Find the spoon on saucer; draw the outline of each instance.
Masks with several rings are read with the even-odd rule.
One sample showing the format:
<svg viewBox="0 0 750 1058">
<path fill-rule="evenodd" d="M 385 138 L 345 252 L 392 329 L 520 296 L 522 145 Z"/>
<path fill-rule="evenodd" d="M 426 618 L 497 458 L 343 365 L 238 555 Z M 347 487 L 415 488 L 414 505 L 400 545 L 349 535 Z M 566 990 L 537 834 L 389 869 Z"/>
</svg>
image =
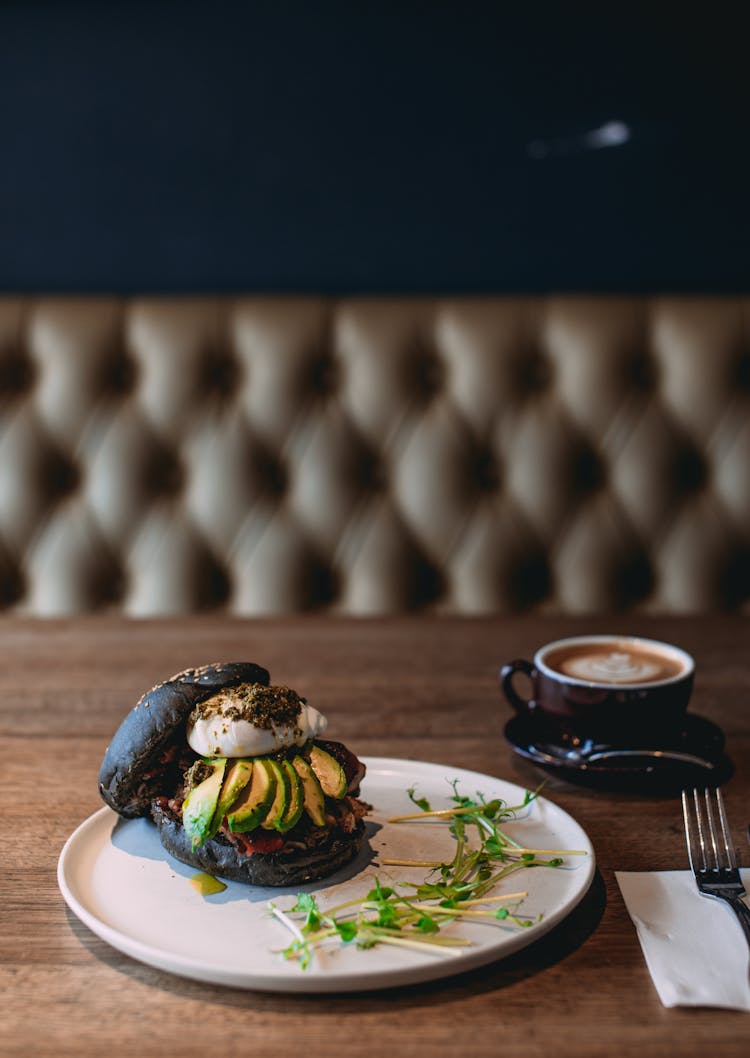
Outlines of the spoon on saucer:
<svg viewBox="0 0 750 1058">
<path fill-rule="evenodd" d="M 552 754 L 535 745 L 534 750 L 536 755 L 554 764 L 558 764 L 563 761 L 580 768 L 605 764 L 611 761 L 621 760 L 633 768 L 638 767 L 638 761 L 647 761 L 647 766 L 679 764 L 702 768 L 707 771 L 715 770 L 716 766 L 713 762 L 696 755 L 675 750 L 623 749 L 605 748 L 591 752 L 581 751 L 571 748 L 562 748 L 558 754 Z"/>
</svg>

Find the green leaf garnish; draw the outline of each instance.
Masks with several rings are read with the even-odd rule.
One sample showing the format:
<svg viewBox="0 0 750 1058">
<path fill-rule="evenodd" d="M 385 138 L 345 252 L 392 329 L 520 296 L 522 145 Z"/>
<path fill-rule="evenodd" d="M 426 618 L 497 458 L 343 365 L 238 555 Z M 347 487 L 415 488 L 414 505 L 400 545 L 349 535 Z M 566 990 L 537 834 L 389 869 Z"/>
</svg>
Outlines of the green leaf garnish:
<svg viewBox="0 0 750 1058">
<path fill-rule="evenodd" d="M 425 798 L 417 798 L 415 795 L 416 786 L 408 788 L 407 793 L 411 801 L 418 807 L 424 811 L 431 811 L 431 807 L 429 801 Z"/>
<path fill-rule="evenodd" d="M 321 918 L 320 912 L 315 899 L 311 894 L 299 893 L 295 904 L 290 910 L 293 912 L 301 912 L 305 914 L 305 918 L 304 927 L 311 929 L 317 929 L 320 924 Z"/>
<path fill-rule="evenodd" d="M 349 920 L 339 921 L 335 922 L 335 927 L 338 934 L 345 943 L 351 942 L 357 936 L 358 928 L 356 922 Z"/>
<path fill-rule="evenodd" d="M 285 912 L 269 904 L 272 913 L 291 931 L 295 938 L 281 954 L 307 968 L 316 949 L 326 943 L 355 943 L 357 948 L 366 949 L 383 944 L 448 955 L 452 949 L 470 943 L 460 936 L 444 934 L 444 928 L 464 918 L 473 922 L 501 923 L 523 929 L 530 928 L 536 920 L 517 916 L 516 907 L 527 893 L 514 891 L 505 897 L 495 890 L 511 874 L 530 868 L 558 867 L 564 862 L 557 850 L 527 850 L 501 828 L 504 823 L 511 820 L 538 796 L 539 790 L 526 792 L 522 803 L 512 807 L 496 797 L 488 801 L 479 790 L 473 798 L 460 792 L 456 779 L 450 783 L 452 808 L 433 810 L 426 798 L 416 796 L 415 786 L 406 791 L 411 801 L 431 820 L 446 823 L 456 845 L 451 861 L 433 865 L 421 884 L 407 883 L 383 885 L 377 876 L 365 897 L 323 910 L 312 895 L 299 893 L 294 905 Z M 420 815 L 399 817 L 391 822 L 421 819 Z M 469 838 L 478 839 L 478 847 L 470 847 Z M 390 861 L 413 866 L 417 861 Z M 507 899 L 510 906 L 491 906 Z M 303 916 L 296 923 L 289 915 Z"/>
</svg>

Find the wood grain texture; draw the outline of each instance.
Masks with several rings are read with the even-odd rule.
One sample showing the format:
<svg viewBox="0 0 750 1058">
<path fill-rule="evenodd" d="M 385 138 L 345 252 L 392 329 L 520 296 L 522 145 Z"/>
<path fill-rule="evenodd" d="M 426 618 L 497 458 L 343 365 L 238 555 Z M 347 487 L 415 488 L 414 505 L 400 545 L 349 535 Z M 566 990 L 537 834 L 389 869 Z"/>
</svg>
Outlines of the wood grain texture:
<svg viewBox="0 0 750 1058">
<path fill-rule="evenodd" d="M 545 793 L 582 823 L 595 845 L 599 871 L 592 889 L 574 914 L 545 938 L 509 959 L 455 979 L 391 992 L 344 996 L 282 996 L 220 988 L 179 979 L 135 962 L 108 947 L 67 911 L 55 881 L 59 849 L 74 827 L 100 806 L 95 782 L 105 746 L 123 715 L 149 686 L 190 665 L 222 659 L 259 661 L 270 669 L 273 680 L 294 686 L 329 717 L 329 731 L 362 755 L 390 755 L 471 768 L 526 785 L 537 785 L 541 774 L 516 758 L 501 736 L 510 711 L 497 692 L 497 666 L 559 635 L 623 629 L 623 621 L 402 619 L 371 621 L 302 618 L 249 622 L 221 618 L 130 623 L 110 618 L 42 622 L 0 621 L 0 847 L 2 851 L 0 918 L 0 1055 L 200 1055 L 235 1052 L 287 1057 L 302 1045 L 309 1058 L 392 1053 L 491 1056 L 594 1055 L 746 1055 L 750 1037 L 748 1015 L 705 1010 L 664 1010 L 657 998 L 614 878 L 615 869 L 668 869 L 686 865 L 677 800 L 586 791 L 551 778 Z M 750 669 L 747 621 L 723 618 L 707 620 L 627 620 L 627 630 L 674 641 L 696 656 L 697 672 L 692 710 L 723 726 L 736 772 L 725 788 L 729 816 L 738 829 L 750 818 Z"/>
</svg>

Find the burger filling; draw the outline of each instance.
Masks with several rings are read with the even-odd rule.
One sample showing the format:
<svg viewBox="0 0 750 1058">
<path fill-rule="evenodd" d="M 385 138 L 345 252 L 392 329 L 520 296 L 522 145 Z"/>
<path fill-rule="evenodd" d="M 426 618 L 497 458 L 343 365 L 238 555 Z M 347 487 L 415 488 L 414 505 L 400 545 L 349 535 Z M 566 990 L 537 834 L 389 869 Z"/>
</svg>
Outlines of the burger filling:
<svg viewBox="0 0 750 1058">
<path fill-rule="evenodd" d="M 194 848 L 209 840 L 233 845 L 242 856 L 312 850 L 330 839 L 332 832 L 351 835 L 370 807 L 356 796 L 365 771 L 363 763 L 342 744 L 319 738 L 327 721 L 289 688 L 247 684 L 223 690 L 200 704 L 188 719 L 185 745 L 169 747 L 160 758 L 161 789 L 152 802 L 152 813 L 182 824 Z"/>
</svg>

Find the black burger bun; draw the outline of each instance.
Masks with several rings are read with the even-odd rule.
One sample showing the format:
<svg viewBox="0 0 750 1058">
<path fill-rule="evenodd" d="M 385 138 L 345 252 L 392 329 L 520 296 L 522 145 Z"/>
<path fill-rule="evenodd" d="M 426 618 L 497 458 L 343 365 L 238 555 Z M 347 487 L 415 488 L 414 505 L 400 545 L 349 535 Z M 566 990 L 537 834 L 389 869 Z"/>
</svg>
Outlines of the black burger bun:
<svg viewBox="0 0 750 1058">
<path fill-rule="evenodd" d="M 184 726 L 194 707 L 224 688 L 246 683 L 269 684 L 269 672 L 264 668 L 251 662 L 221 662 L 187 670 L 154 687 L 144 695 L 122 722 L 106 751 L 99 775 L 99 791 L 104 801 L 119 814 L 128 818 L 149 815 L 151 808 L 152 791 L 146 779 L 158 765 L 163 754 L 175 740 L 182 738 Z"/>
<path fill-rule="evenodd" d="M 162 845 L 176 859 L 201 871 L 227 879 L 257 886 L 295 886 L 327 877 L 354 858 L 363 843 L 365 832 L 364 824 L 360 818 L 351 834 L 333 830 L 327 838 L 312 849 L 287 848 L 275 853 L 255 852 L 252 856 L 240 855 L 233 845 L 214 839 L 194 848 L 188 835 L 181 824 L 174 821 L 158 804 L 153 804 L 152 816 L 158 828 Z"/>
</svg>

